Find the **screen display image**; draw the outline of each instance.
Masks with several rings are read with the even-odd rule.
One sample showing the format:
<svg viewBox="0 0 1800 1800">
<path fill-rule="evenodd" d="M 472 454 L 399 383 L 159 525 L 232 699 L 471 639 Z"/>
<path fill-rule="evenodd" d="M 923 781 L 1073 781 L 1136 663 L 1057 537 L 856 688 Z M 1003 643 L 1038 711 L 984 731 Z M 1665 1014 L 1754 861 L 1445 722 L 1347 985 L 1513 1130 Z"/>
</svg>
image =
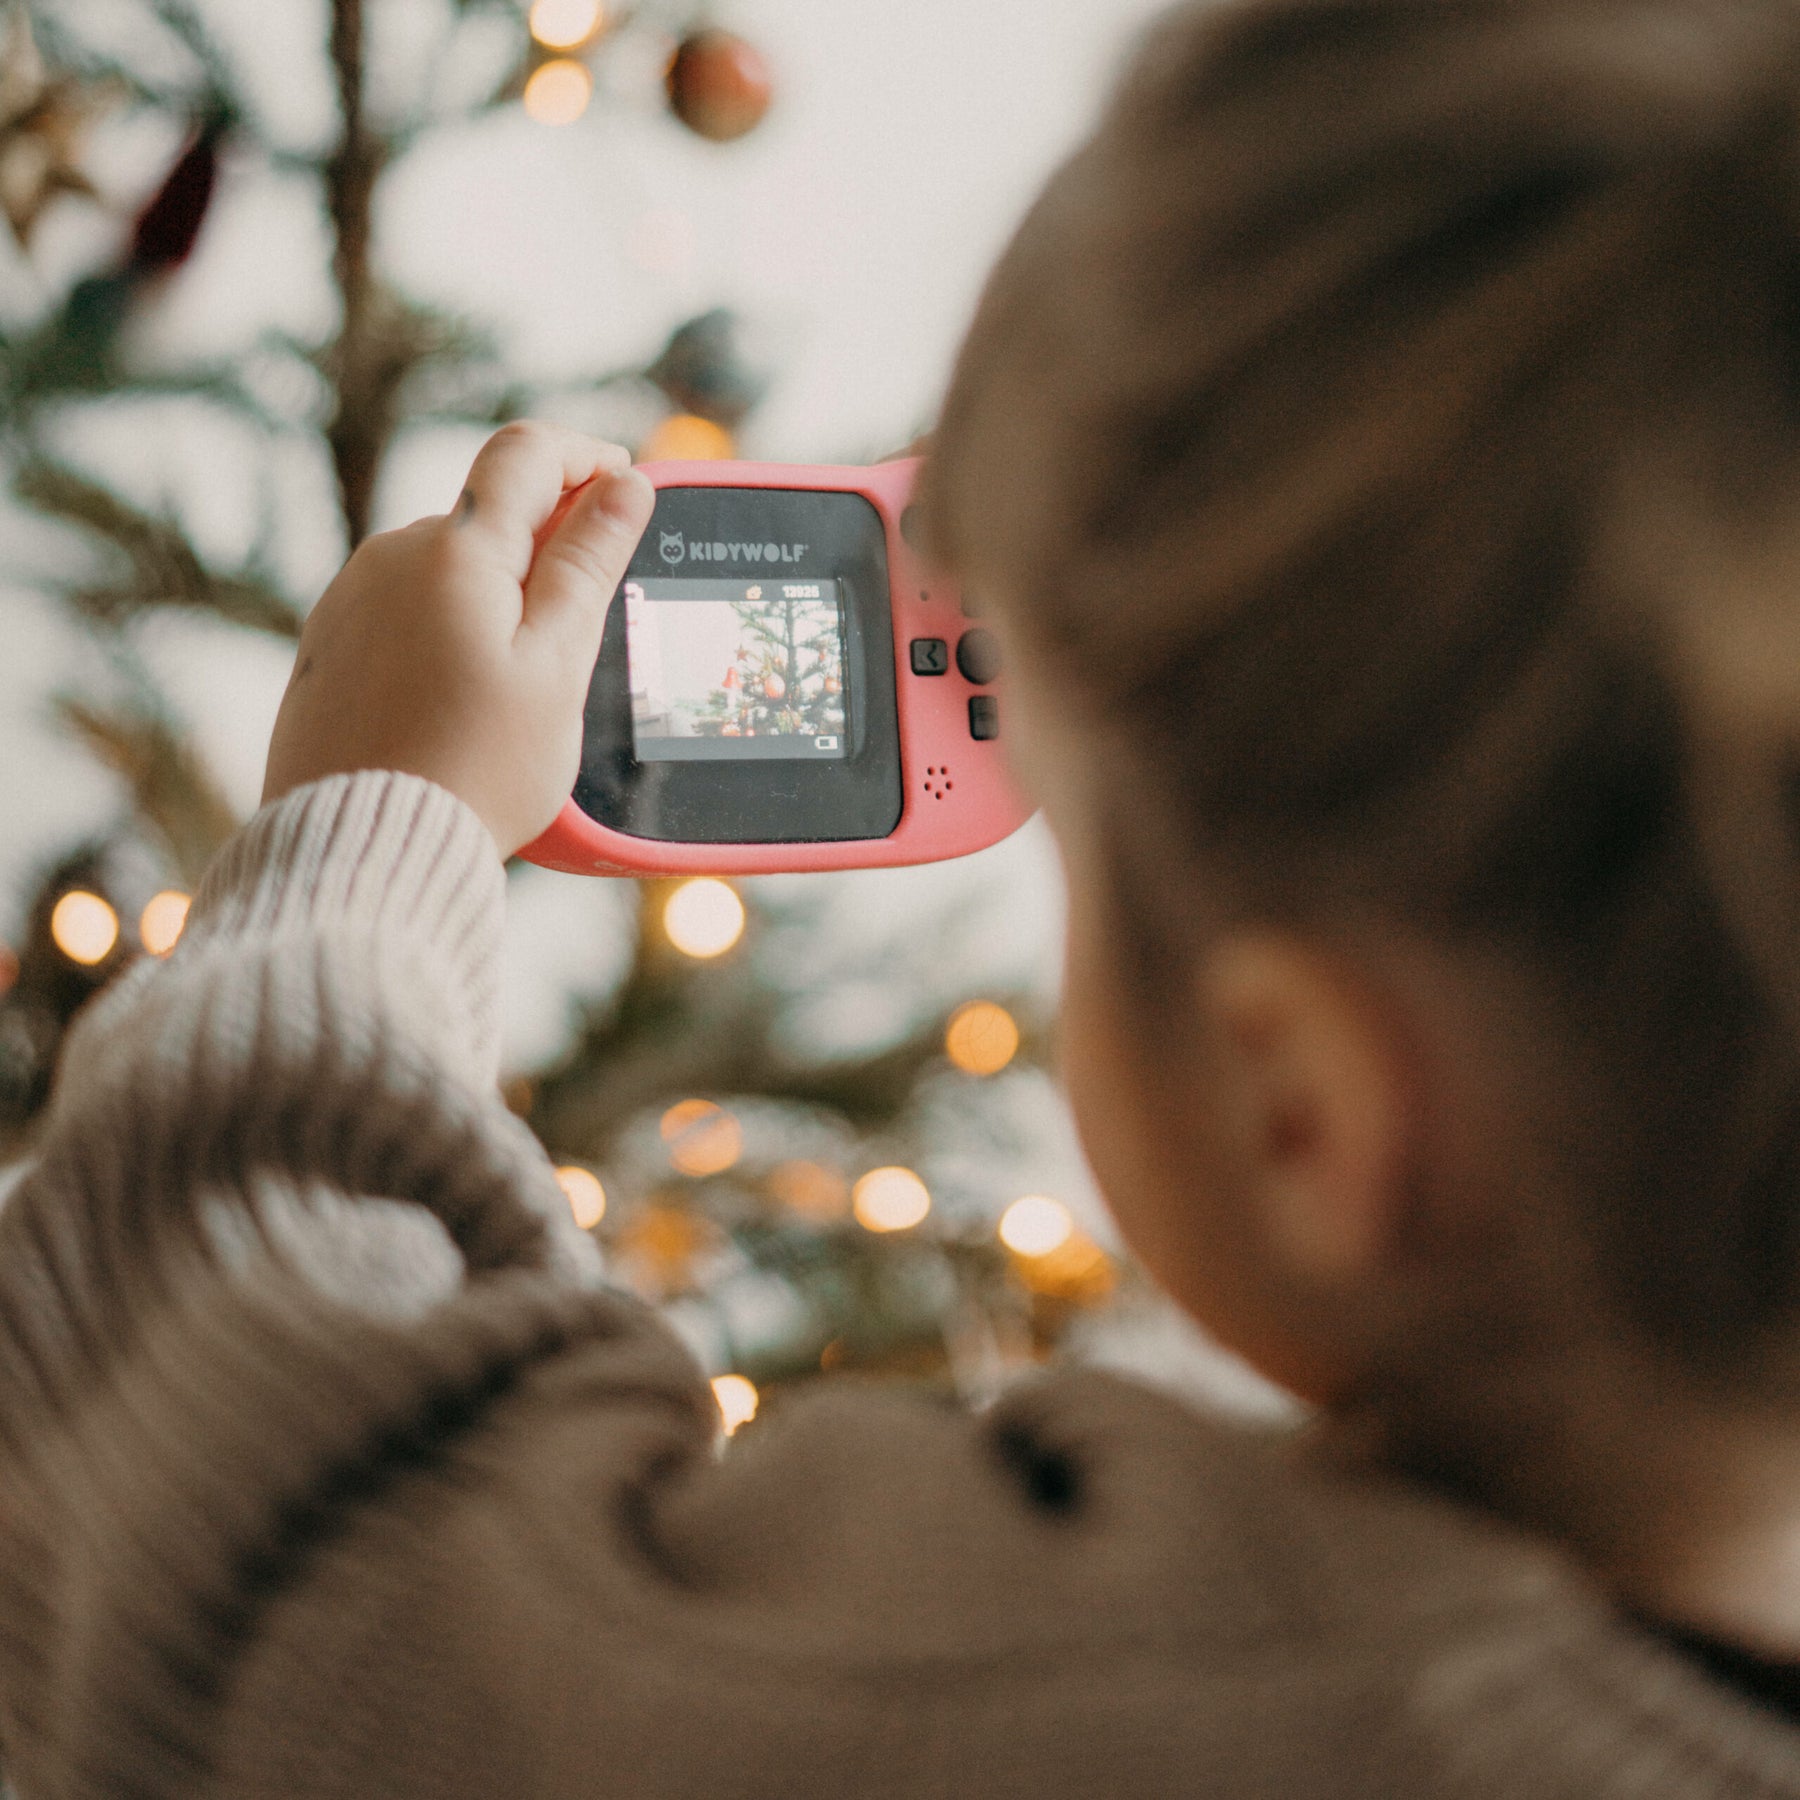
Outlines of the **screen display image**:
<svg viewBox="0 0 1800 1800">
<path fill-rule="evenodd" d="M 848 756 L 843 597 L 838 581 L 721 580 L 692 578 L 628 580 L 623 586 L 634 749 L 638 762 L 828 759 Z"/>
</svg>

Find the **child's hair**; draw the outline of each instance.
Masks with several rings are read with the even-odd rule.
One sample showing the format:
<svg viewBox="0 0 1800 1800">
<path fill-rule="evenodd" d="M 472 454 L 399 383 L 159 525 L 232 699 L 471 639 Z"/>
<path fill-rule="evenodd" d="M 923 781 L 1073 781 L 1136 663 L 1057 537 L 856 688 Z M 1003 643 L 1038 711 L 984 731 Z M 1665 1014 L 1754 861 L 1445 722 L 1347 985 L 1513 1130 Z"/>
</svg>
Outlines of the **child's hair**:
<svg viewBox="0 0 1800 1800">
<path fill-rule="evenodd" d="M 1063 697 L 1084 746 L 1133 804 L 1109 809 L 1117 863 L 1151 882 L 1170 842 L 1249 905 L 1294 919 L 1381 918 L 1518 981 L 1546 1031 L 1578 1203 L 1572 1229 L 1596 1271 L 1595 1303 L 1692 1376 L 1790 1401 L 1800 1389 L 1800 76 L 1800 8 L 1780 0 L 1269 0 L 1247 7 L 1183 6 L 1152 34 L 1094 139 L 1056 176 L 992 278 L 948 399 L 925 497 L 935 552 L 1001 607 L 1040 685 Z M 1153 935 L 1176 908 L 1121 898 L 1122 914 Z"/>
</svg>

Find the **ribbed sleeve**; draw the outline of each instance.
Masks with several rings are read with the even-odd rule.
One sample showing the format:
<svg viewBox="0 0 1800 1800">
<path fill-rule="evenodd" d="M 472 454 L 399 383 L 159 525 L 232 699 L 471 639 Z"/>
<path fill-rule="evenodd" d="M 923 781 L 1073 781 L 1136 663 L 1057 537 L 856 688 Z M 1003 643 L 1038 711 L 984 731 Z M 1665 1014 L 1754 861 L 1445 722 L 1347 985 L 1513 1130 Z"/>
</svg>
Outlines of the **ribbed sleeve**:
<svg viewBox="0 0 1800 1800">
<path fill-rule="evenodd" d="M 316 932 L 352 932 L 405 948 L 432 968 L 429 996 L 455 1016 L 452 1039 L 434 1046 L 448 1066 L 464 1058 L 470 1078 L 491 1082 L 496 1071 L 498 1046 L 498 954 L 504 915 L 504 874 L 491 839 L 474 813 L 448 792 L 414 777 L 379 772 L 326 779 L 261 812 L 221 853 L 202 884 L 179 953 L 186 959 L 221 943 L 284 944 Z"/>
<path fill-rule="evenodd" d="M 261 1600 L 343 1496 L 474 1417 L 536 1360 L 637 1333 L 650 1346 L 651 1380 L 706 1441 L 696 1374 L 637 1307 L 597 1291 L 597 1258 L 573 1224 L 542 1150 L 494 1091 L 498 953 L 505 881 L 491 838 L 461 802 L 414 777 L 366 773 L 309 787 L 261 813 L 207 872 L 178 951 L 165 965 L 144 964 L 91 1007 L 69 1037 L 40 1160 L 0 1214 L 0 1441 L 9 1462 L 0 1507 L 0 1699 L 9 1756 L 28 1795 L 191 1795 L 209 1769 L 219 1703 Z"/>
</svg>

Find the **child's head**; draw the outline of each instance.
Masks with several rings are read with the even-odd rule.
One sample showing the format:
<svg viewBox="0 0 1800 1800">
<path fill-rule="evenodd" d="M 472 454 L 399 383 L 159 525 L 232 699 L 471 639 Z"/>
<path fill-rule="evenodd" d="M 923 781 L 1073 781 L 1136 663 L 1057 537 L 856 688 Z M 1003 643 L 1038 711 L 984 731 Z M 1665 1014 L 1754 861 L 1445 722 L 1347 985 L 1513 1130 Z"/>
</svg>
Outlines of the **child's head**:
<svg viewBox="0 0 1800 1800">
<path fill-rule="evenodd" d="M 1297 1386 L 1372 1405 L 1410 1446 L 1491 1487 L 1554 1488 L 1557 1469 L 1497 1472 L 1579 1389 L 1651 1415 L 1650 1395 L 1716 1396 L 1749 1415 L 1800 1393 L 1800 183 L 1800 9 L 1776 0 L 1286 0 L 1236 9 L 1187 7 L 1153 35 L 1094 140 L 1055 178 L 992 279 L 948 401 L 926 496 L 938 550 L 991 603 L 1014 654 L 1027 761 L 1065 845 L 1071 872 L 1070 1081 L 1100 1177 L 1145 1257 L 1193 1308 Z"/>
</svg>

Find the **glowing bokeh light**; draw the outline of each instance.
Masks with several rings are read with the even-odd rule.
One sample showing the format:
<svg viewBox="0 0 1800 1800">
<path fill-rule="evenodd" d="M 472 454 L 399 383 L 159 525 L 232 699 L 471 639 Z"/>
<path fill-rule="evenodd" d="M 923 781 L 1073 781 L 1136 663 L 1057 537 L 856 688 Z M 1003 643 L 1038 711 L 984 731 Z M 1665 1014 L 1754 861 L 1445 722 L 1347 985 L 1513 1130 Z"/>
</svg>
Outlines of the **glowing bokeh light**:
<svg viewBox="0 0 1800 1800">
<path fill-rule="evenodd" d="M 567 1165 L 556 1169 L 557 1179 L 568 1201 L 576 1224 L 583 1230 L 591 1230 L 605 1217 L 607 1199 L 603 1185 L 591 1171 L 578 1165 Z"/>
<path fill-rule="evenodd" d="M 687 460 L 701 461 L 730 459 L 735 453 L 735 439 L 725 427 L 698 415 L 681 413 L 673 415 L 659 423 L 639 447 L 638 456 L 640 461 Z"/>
<path fill-rule="evenodd" d="M 849 1186 L 841 1172 L 812 1161 L 792 1160 L 777 1165 L 767 1176 L 768 1189 L 777 1201 L 790 1210 L 812 1220 L 826 1222 L 842 1218 L 849 1209 Z"/>
<path fill-rule="evenodd" d="M 729 1112 L 711 1102 L 695 1099 L 676 1103 L 663 1115 L 660 1130 L 674 1168 L 681 1173 L 695 1178 L 719 1174 L 732 1167 L 742 1155 L 743 1137 L 741 1125 Z"/>
<path fill-rule="evenodd" d="M 532 74 L 523 91 L 523 105 L 529 117 L 539 124 L 558 126 L 572 124 L 583 116 L 592 97 L 593 81 L 589 70 L 580 62 L 564 58 L 546 62 Z"/>
<path fill-rule="evenodd" d="M 696 959 L 709 959 L 727 953 L 740 939 L 745 928 L 746 915 L 742 900 L 726 882 L 712 878 L 702 878 L 683 882 L 668 899 L 663 917 L 665 931 L 676 949 Z"/>
<path fill-rule="evenodd" d="M 1015 1268 L 1024 1285 L 1040 1295 L 1077 1304 L 1095 1304 L 1109 1294 L 1117 1284 L 1117 1273 L 1110 1257 L 1099 1245 L 1076 1229 L 1059 1245 L 1044 1254 L 1021 1257 Z"/>
<path fill-rule="evenodd" d="M 868 1230 L 882 1233 L 906 1230 L 916 1226 L 929 1214 L 932 1202 L 927 1186 L 916 1173 L 901 1167 L 883 1167 L 867 1173 L 855 1184 L 852 1200 L 855 1217 Z"/>
<path fill-rule="evenodd" d="M 191 904 L 190 897 L 178 891 L 170 890 L 156 894 L 144 907 L 139 924 L 139 935 L 143 948 L 153 956 L 165 956 L 173 950 L 183 931 Z"/>
<path fill-rule="evenodd" d="M 959 1008 L 951 1017 L 946 1032 L 946 1052 L 955 1066 L 966 1073 L 979 1076 L 990 1076 L 1003 1070 L 1014 1058 L 1020 1045 L 1019 1029 L 1011 1014 L 1003 1007 L 988 1001 L 973 1001 Z"/>
<path fill-rule="evenodd" d="M 538 42 L 552 49 L 570 49 L 583 43 L 598 32 L 604 19 L 602 0 L 535 0 L 529 15 L 529 30 Z"/>
<path fill-rule="evenodd" d="M 755 1418 L 759 1405 L 759 1396 L 754 1384 L 741 1375 L 729 1374 L 714 1378 L 711 1384 L 727 1436 L 734 1435 L 742 1426 Z"/>
<path fill-rule="evenodd" d="M 1032 1195 L 1019 1198 L 1007 1208 L 999 1223 L 998 1234 L 1003 1244 L 1017 1255 L 1030 1258 L 1046 1256 L 1058 1250 L 1068 1242 L 1075 1230 L 1073 1216 L 1064 1204 L 1048 1196 Z"/>
<path fill-rule="evenodd" d="M 118 941 L 120 926 L 117 914 L 111 905 L 97 894 L 83 890 L 70 890 L 58 900 L 51 916 L 51 935 L 58 949 L 72 961 L 85 966 L 97 965 L 106 959 Z"/>
</svg>

